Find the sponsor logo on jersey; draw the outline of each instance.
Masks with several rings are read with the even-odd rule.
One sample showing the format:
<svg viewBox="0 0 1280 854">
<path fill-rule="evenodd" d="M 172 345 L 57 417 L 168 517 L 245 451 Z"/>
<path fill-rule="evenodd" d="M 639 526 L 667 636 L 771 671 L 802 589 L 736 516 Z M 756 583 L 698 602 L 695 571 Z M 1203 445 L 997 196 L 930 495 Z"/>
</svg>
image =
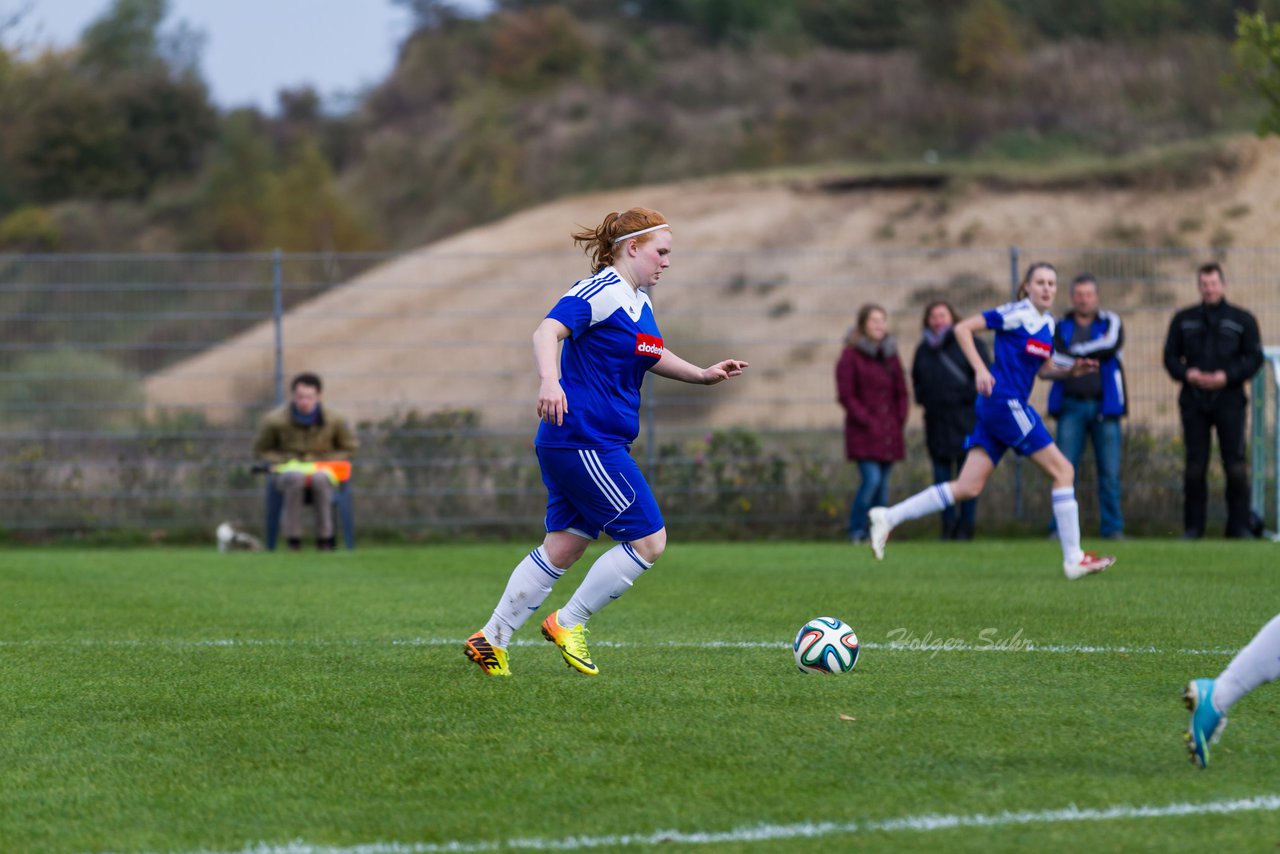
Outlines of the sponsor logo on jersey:
<svg viewBox="0 0 1280 854">
<path fill-rule="evenodd" d="M 636 340 L 635 354 L 640 355 L 648 356 L 655 359 L 660 359 L 662 355 L 664 347 L 663 338 L 642 333 L 637 333 Z"/>
<path fill-rule="evenodd" d="M 1052 345 L 1038 339 L 1030 338 L 1027 341 L 1025 351 L 1031 355 L 1043 359 L 1047 359 L 1051 357 L 1053 351 Z"/>
</svg>

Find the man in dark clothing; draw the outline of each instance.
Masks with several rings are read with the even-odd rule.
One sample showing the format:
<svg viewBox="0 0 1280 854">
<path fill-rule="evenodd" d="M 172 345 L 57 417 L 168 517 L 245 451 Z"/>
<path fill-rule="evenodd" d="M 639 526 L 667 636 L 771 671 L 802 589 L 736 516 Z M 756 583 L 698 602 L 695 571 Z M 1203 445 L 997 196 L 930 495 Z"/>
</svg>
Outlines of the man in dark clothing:
<svg viewBox="0 0 1280 854">
<path fill-rule="evenodd" d="M 1219 264 L 1209 262 L 1198 269 L 1198 285 L 1202 303 L 1177 312 L 1170 325 L 1164 349 L 1164 366 L 1173 379 L 1182 383 L 1179 401 L 1186 453 L 1184 488 L 1184 538 L 1202 538 L 1206 529 L 1207 475 L 1211 427 L 1216 430 L 1226 477 L 1227 537 L 1251 537 L 1250 493 L 1245 434 L 1247 407 L 1245 385 L 1262 366 L 1263 356 L 1258 323 L 1252 314 L 1225 301 L 1225 277 Z"/>
<path fill-rule="evenodd" d="M 975 401 L 977 394 L 973 370 L 956 341 L 952 327 L 959 319 L 953 307 L 946 301 L 938 300 L 926 305 L 922 320 L 922 338 L 915 352 L 912 367 L 912 381 L 916 402 L 923 408 L 927 449 L 932 463 L 934 483 L 947 483 L 959 474 L 967 451 L 966 441 L 976 422 Z M 941 538 L 945 540 L 971 540 L 974 535 L 977 499 L 970 499 L 943 510 Z M 975 339 L 975 346 L 983 362 L 990 364 L 985 342 Z"/>
<path fill-rule="evenodd" d="M 1099 308 L 1098 282 L 1093 275 L 1085 273 L 1072 280 L 1070 295 L 1073 309 L 1056 324 L 1053 350 L 1078 358 L 1088 358 L 1099 362 L 1098 371 L 1054 382 L 1048 398 L 1048 412 L 1058 420 L 1057 444 L 1078 472 L 1086 438 L 1092 441 L 1097 472 L 1102 538 L 1123 539 L 1124 525 L 1121 500 L 1122 417 L 1127 413 L 1127 399 L 1121 353 L 1124 343 L 1124 332 L 1119 315 Z"/>
</svg>

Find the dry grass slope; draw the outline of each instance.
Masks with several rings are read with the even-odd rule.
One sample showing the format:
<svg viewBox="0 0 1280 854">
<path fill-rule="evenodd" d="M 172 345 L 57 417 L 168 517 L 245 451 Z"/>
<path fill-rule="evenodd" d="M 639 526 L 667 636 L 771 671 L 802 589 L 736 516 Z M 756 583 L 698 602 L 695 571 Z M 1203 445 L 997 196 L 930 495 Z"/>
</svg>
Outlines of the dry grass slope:
<svg viewBox="0 0 1280 854">
<path fill-rule="evenodd" d="M 1002 252 L 1010 245 L 1065 248 L 1054 261 L 1078 259 L 1079 248 L 1111 245 L 1268 246 L 1280 225 L 1280 142 L 1247 139 L 1223 142 L 1228 168 L 1213 167 L 1162 188 L 1135 182 L 1008 182 L 994 190 L 987 181 L 853 181 L 839 169 L 782 175 L 747 175 L 595 193 L 549 203 L 449 238 L 388 263 L 300 307 L 285 318 L 286 373 L 309 368 L 328 377 L 327 397 L 363 421 L 410 409 L 475 408 L 489 427 L 528 424 L 534 386 L 528 340 L 537 320 L 574 279 L 587 273 L 586 260 L 569 252 L 568 232 L 576 225 L 596 223 L 606 211 L 642 204 L 662 210 L 675 226 L 675 262 L 654 295 L 669 347 L 698 361 L 733 355 L 753 361 L 751 384 L 718 390 L 699 417 L 710 423 L 835 428 L 840 418 L 832 403 L 830 362 L 859 302 L 870 298 L 900 312 L 895 328 L 907 353 L 915 347 L 919 288 L 970 273 L 1005 287 L 1008 275 Z M 272 328 L 266 324 L 148 379 L 147 396 L 151 407 L 205 404 L 214 420 L 262 398 L 271 370 Z M 1195 300 L 1190 261 L 1177 292 L 1127 291 L 1120 307 L 1129 311 L 1130 362 L 1156 362 L 1170 307 Z M 991 254 L 888 253 L 858 258 L 880 269 L 853 269 L 849 249 L 959 249 L 991 246 Z M 1244 304 L 1276 303 L 1276 297 L 1241 284 L 1229 293 Z M 1156 421 L 1170 418 L 1167 407 L 1154 405 L 1134 415 Z M 956 294 L 959 303 L 985 297 L 980 292 Z M 1277 333 L 1260 314 L 1265 339 Z M 767 401 L 792 401 L 777 411 Z"/>
</svg>

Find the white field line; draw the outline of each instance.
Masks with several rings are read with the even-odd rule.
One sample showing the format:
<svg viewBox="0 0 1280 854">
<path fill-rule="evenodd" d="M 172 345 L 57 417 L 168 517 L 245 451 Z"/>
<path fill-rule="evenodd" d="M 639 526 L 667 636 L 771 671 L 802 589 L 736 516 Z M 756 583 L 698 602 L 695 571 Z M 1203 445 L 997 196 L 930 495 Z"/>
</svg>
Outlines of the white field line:
<svg viewBox="0 0 1280 854">
<path fill-rule="evenodd" d="M 1250 798 L 1198 803 L 1080 808 L 1073 805 L 1061 809 L 983 814 L 927 814 L 879 820 L 784 824 L 763 824 L 722 831 L 693 831 L 662 830 L 647 834 L 623 834 L 603 836 L 573 836 L 558 838 L 516 838 L 488 841 L 453 841 L 434 843 L 377 842 L 343 847 L 311 844 L 299 839 L 285 844 L 256 843 L 234 852 L 197 851 L 186 854 L 460 854 L 506 850 L 569 851 L 624 847 L 648 848 L 674 843 L 690 845 L 746 843 L 905 831 L 926 832 L 970 828 L 993 828 L 1046 824 L 1168 818 L 1250 812 L 1274 812 L 1280 810 L 1280 795 L 1262 795 Z"/>
<path fill-rule="evenodd" d="M 343 639 L 307 638 L 257 639 L 249 638 L 199 639 L 158 638 L 142 639 L 112 639 L 108 638 L 0 640 L 0 648 L 136 648 L 179 649 L 237 647 L 297 647 L 301 648 L 350 647 L 414 647 L 461 646 L 463 638 L 417 638 L 402 639 Z M 1150 645 L 1116 646 L 1081 644 L 1040 644 L 1016 637 L 1012 639 L 990 638 L 975 643 L 952 638 L 943 640 L 868 642 L 859 644 L 862 649 L 893 652 L 949 653 L 953 652 L 1142 655 L 1235 655 L 1237 648 L 1164 648 Z M 608 641 L 592 639 L 591 647 L 623 649 L 785 649 L 791 646 L 790 642 L 772 641 L 660 641 L 654 642 Z M 545 641 L 531 640 L 514 640 L 511 646 L 522 647 L 543 646 Z"/>
</svg>

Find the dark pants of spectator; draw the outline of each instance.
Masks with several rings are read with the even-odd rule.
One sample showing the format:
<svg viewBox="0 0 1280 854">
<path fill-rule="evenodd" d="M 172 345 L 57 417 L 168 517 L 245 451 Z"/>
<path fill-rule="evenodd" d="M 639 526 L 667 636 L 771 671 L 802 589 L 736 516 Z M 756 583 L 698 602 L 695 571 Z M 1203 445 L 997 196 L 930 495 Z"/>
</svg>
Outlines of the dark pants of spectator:
<svg viewBox="0 0 1280 854">
<path fill-rule="evenodd" d="M 848 526 L 848 535 L 852 541 L 861 541 L 867 539 L 869 530 L 868 511 L 876 506 L 888 506 L 889 477 L 894 463 L 871 460 L 856 460 L 861 478 L 860 486 L 852 503 Z"/>
<path fill-rule="evenodd" d="M 1249 475 L 1245 434 L 1247 403 L 1242 396 L 1221 401 L 1210 407 L 1180 406 L 1186 454 L 1184 482 L 1184 534 L 1189 537 L 1199 537 L 1205 533 L 1208 494 L 1207 477 L 1211 444 L 1210 428 L 1216 429 L 1219 447 L 1226 478 L 1227 519 L 1225 532 L 1227 537 L 1249 537 L 1251 516 Z"/>
<path fill-rule="evenodd" d="M 941 540 L 972 540 L 974 533 L 977 498 L 960 502 L 943 510 L 941 514 Z M 932 457 L 933 479 L 936 484 L 947 483 L 957 478 L 964 461 L 963 457 L 956 458 Z"/>
<path fill-rule="evenodd" d="M 307 489 L 311 490 L 316 516 L 316 538 L 326 540 L 334 537 L 333 508 L 334 487 L 329 477 L 323 474 L 312 476 L 297 472 L 287 472 L 273 476 L 273 484 L 284 495 L 282 525 L 285 538 L 292 541 L 300 540 L 303 532 L 303 509 L 306 499 Z"/>
</svg>

